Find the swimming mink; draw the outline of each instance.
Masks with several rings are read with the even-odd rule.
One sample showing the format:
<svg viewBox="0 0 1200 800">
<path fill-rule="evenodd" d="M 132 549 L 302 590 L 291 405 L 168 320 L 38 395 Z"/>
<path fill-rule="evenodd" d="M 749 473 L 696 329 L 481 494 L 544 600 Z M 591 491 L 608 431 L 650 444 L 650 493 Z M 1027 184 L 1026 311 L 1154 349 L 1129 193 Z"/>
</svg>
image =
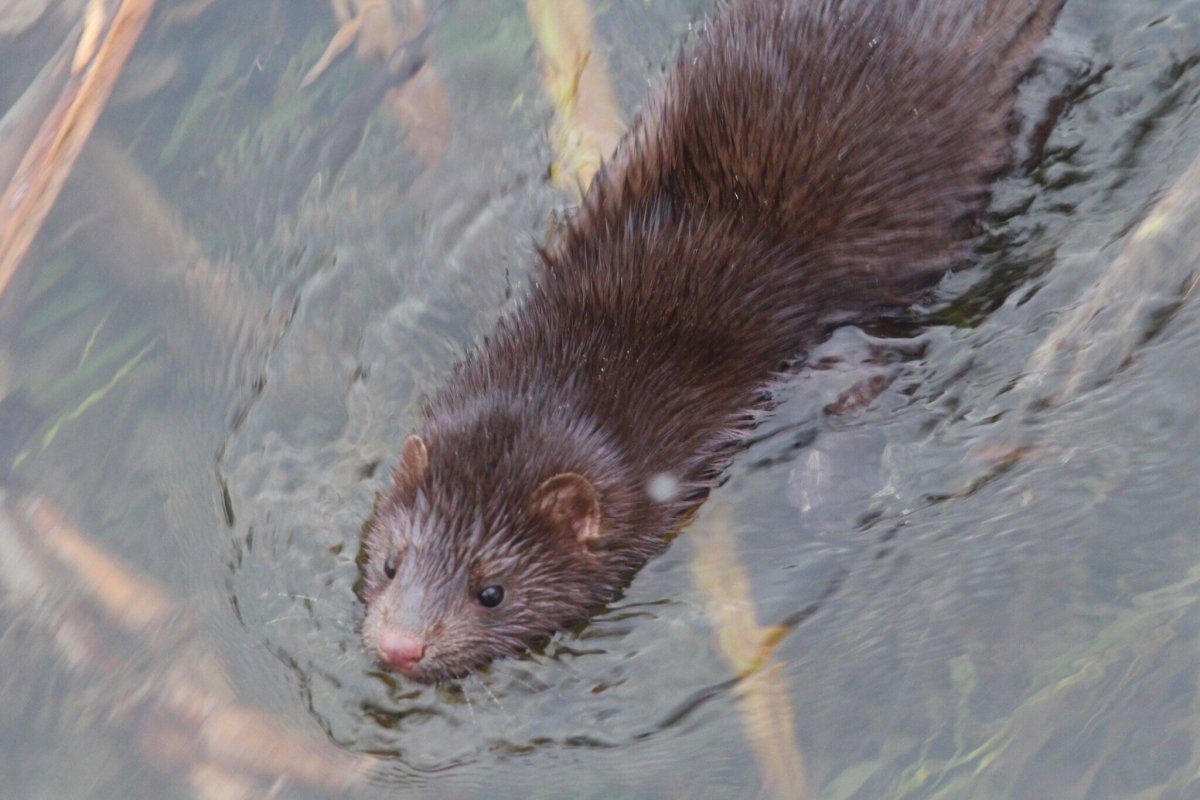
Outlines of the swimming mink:
<svg viewBox="0 0 1200 800">
<path fill-rule="evenodd" d="M 770 385 L 836 325 L 867 323 L 904 308 L 970 251 L 970 224 L 984 208 L 988 183 L 1007 164 L 1014 95 L 1063 0 L 745 0 L 720 4 L 588 189 L 580 207 L 544 252 L 530 292 L 462 362 L 429 401 L 419 433 L 409 437 L 364 537 L 362 639 L 387 667 L 422 682 L 456 678 L 495 658 L 516 654 L 610 601 L 633 572 L 659 551 L 715 483 L 742 438 L 770 407 Z"/>
</svg>

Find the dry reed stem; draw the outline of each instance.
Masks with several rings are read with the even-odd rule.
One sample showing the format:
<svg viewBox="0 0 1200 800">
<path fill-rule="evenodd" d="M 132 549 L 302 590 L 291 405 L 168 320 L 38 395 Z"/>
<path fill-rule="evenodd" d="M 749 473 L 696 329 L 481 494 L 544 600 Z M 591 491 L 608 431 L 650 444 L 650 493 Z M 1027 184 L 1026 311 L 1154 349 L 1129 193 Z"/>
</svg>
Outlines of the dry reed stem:
<svg viewBox="0 0 1200 800">
<path fill-rule="evenodd" d="M 52 503 L 41 500 L 22 500 L 17 506 L 22 518 L 37 534 L 49 553 L 73 573 L 72 585 L 87 593 L 108 617 L 125 629 L 137 633 L 159 626 L 176 613 L 174 606 L 158 586 L 135 575 L 87 540 Z"/>
<path fill-rule="evenodd" d="M 1071 399 L 1083 388 L 1096 384 L 1127 365 L 1156 324 L 1155 317 L 1163 310 L 1186 303 L 1200 278 L 1200 249 L 1191 233 L 1200 227 L 1200 157 L 1196 158 L 1129 236 L 1118 255 L 1074 308 L 1068 310 L 1029 358 L 1020 385 L 1033 402 L 1056 405 Z M 1045 386 L 1053 376 L 1062 380 L 1047 396 Z"/>
<path fill-rule="evenodd" d="M 714 510 L 698 544 L 693 564 L 694 581 L 709 595 L 708 611 L 713 623 L 719 652 L 740 678 L 737 691 L 742 723 L 762 771 L 767 792 L 773 799 L 802 800 L 806 797 L 806 776 L 803 755 L 796 737 L 787 681 L 780 664 L 772 663 L 772 652 L 787 630 L 779 626 L 761 627 L 756 620 L 749 578 L 740 562 L 733 542 L 731 516 L 727 507 L 718 506 Z"/>
<path fill-rule="evenodd" d="M 101 674 L 117 679 L 118 687 L 109 691 L 107 722 L 125 725 L 139 733 L 145 760 L 166 774 L 186 774 L 197 778 L 196 792 L 211 800 L 262 796 L 261 782 L 303 784 L 338 793 L 363 785 L 374 765 L 372 758 L 344 754 L 308 734 L 291 730 L 281 719 L 234 702 L 224 684 L 212 679 L 213 672 L 199 670 L 196 650 L 178 642 L 162 623 L 176 612 L 164 592 L 150 581 L 129 572 L 92 545 L 48 499 L 22 498 L 11 505 L 15 513 L 7 514 L 4 495 L 0 491 L 0 585 L 13 600 L 32 609 L 53 609 L 53 615 L 45 621 L 58 651 L 72 671 Z M 138 646 L 130 650 L 127 639 L 104 620 L 137 635 Z M 156 668 L 148 671 L 139 664 L 146 652 L 158 654 Z M 53 561 L 66 565 L 76 574 L 64 583 Z M 56 591 L 67 595 L 51 603 Z M 98 604 L 101 616 L 90 613 Z M 239 793 L 254 787 L 251 795 Z"/>
<path fill-rule="evenodd" d="M 154 6 L 154 0 L 120 0 L 89 63 L 80 67 L 68 82 L 62 97 L 47 117 L 0 199 L 0 296 L 27 252 L 59 194 L 110 95 L 118 77 Z"/>
<path fill-rule="evenodd" d="M 593 41 L 592 13 L 586 0 L 527 0 L 526 7 L 541 55 L 544 91 L 554 105 L 555 115 L 551 136 L 557 157 L 551 171 L 556 183 L 581 195 L 604 159 L 612 154 L 624 130 L 620 112 L 603 57 L 596 52 Z"/>
</svg>

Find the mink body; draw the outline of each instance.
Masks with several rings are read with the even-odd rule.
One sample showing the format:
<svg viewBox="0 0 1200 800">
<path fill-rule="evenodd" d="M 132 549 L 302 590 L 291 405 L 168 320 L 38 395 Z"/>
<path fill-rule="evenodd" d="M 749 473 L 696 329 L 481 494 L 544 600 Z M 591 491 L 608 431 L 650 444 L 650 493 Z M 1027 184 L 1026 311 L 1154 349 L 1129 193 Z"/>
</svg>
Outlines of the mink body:
<svg viewBox="0 0 1200 800">
<path fill-rule="evenodd" d="M 985 205 L 988 183 L 1007 163 L 1014 92 L 1063 0 L 745 0 L 720 6 L 593 182 L 581 206 L 545 253 L 529 296 L 461 364 L 430 401 L 419 433 L 410 437 L 364 539 L 364 645 L 391 668 L 424 682 L 455 678 L 494 658 L 517 653 L 610 600 L 634 571 L 659 551 L 719 478 L 738 441 L 769 408 L 771 383 L 837 324 L 865 324 L 903 308 L 965 256 L 972 221 Z"/>
</svg>

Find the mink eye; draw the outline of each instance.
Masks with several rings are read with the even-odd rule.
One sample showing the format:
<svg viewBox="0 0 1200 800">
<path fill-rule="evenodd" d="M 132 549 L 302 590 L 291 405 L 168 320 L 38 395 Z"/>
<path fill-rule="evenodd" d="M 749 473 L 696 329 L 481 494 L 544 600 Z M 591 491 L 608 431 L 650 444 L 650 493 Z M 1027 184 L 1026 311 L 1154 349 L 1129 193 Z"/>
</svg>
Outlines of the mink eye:
<svg viewBox="0 0 1200 800">
<path fill-rule="evenodd" d="M 497 607 L 503 601 L 504 595 L 504 588 L 498 585 L 491 585 L 481 590 L 477 596 L 479 603 L 485 607 L 490 608 Z"/>
<path fill-rule="evenodd" d="M 397 557 L 394 555 L 387 558 L 384 564 L 384 573 L 388 579 L 394 579 L 397 572 Z"/>
</svg>

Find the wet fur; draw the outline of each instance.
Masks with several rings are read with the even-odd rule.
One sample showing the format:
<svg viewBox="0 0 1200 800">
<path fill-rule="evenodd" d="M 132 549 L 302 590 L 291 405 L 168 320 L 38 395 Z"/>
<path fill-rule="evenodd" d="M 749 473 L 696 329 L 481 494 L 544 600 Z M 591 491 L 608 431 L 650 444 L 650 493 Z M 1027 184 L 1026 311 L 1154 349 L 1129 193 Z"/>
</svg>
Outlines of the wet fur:
<svg viewBox="0 0 1200 800">
<path fill-rule="evenodd" d="M 817 0 L 786 2 L 723 3 L 644 110 L 551 248 L 529 295 L 458 368 L 429 404 L 421 435 L 428 446 L 428 468 L 415 486 L 403 488 L 403 475 L 377 509 L 366 537 L 364 640 L 371 649 L 385 626 L 397 625 L 420 635 L 431 649 L 415 678 L 440 681 L 532 644 L 611 599 L 631 573 L 656 553 L 717 480 L 736 443 L 768 408 L 770 382 L 837 324 L 866 323 L 903 308 L 962 258 L 970 244 L 969 224 L 984 207 L 988 182 L 1007 164 L 1012 99 L 1034 51 L 1055 18 L 1062 0 Z M 577 472 L 593 484 L 601 499 L 603 539 L 586 548 L 529 514 L 529 498 L 542 481 L 561 472 Z M 676 479 L 680 490 L 665 503 L 652 500 L 646 489 L 657 475 Z M 502 582 L 506 601 L 494 610 L 473 602 L 480 587 Z M 400 552 L 397 578 L 387 581 L 382 564 Z"/>
</svg>

